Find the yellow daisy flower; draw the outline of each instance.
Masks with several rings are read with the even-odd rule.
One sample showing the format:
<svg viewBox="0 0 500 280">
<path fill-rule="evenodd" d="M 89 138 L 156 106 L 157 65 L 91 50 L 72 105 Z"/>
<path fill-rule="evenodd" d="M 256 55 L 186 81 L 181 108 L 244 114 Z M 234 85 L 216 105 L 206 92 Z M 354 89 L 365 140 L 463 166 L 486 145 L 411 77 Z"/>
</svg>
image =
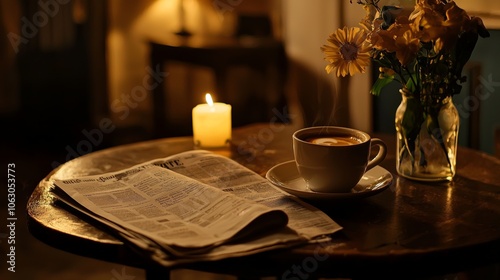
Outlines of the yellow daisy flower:
<svg viewBox="0 0 500 280">
<path fill-rule="evenodd" d="M 367 66 L 370 66 L 370 57 L 371 45 L 366 41 L 367 33 L 363 29 L 356 27 L 349 28 L 345 26 L 343 29 L 339 29 L 334 33 L 331 34 L 327 40 L 330 44 L 321 46 L 321 49 L 325 55 L 325 60 L 329 63 L 325 68 L 328 74 L 335 70 L 337 77 L 344 77 L 348 74 L 353 75 L 357 73 L 364 73 Z"/>
</svg>

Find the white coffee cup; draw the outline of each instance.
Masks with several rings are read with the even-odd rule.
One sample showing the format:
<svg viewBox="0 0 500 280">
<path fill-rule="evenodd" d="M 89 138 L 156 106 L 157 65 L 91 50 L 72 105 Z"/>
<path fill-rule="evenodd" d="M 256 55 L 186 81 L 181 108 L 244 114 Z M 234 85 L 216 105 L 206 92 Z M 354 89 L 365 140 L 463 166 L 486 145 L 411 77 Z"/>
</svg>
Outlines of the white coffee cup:
<svg viewBox="0 0 500 280">
<path fill-rule="evenodd" d="M 331 126 L 319 126 L 300 129 L 293 134 L 293 147 L 294 155 L 298 170 L 300 174 L 306 182 L 310 190 L 318 192 L 332 193 L 335 192 L 350 192 L 353 187 L 359 182 L 365 172 L 377 165 L 384 159 L 387 153 L 387 149 L 385 143 L 381 140 L 377 138 L 371 138 L 370 135 L 362 131 L 350 128 Z M 371 150 L 373 146 L 378 146 L 378 154 L 372 159 L 370 159 Z"/>
</svg>

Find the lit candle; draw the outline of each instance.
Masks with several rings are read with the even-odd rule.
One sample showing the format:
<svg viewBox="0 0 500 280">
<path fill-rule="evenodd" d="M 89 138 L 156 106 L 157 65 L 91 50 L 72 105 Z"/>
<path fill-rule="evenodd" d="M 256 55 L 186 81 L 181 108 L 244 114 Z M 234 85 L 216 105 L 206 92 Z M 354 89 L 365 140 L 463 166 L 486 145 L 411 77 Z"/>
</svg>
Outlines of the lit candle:
<svg viewBox="0 0 500 280">
<path fill-rule="evenodd" d="M 210 94 L 208 92 L 205 97 L 208 104 L 200 104 L 193 108 L 192 112 L 193 130 L 194 142 L 196 146 L 210 148 L 221 147 L 226 145 L 231 138 L 231 105 L 220 103 L 214 103 Z"/>
</svg>

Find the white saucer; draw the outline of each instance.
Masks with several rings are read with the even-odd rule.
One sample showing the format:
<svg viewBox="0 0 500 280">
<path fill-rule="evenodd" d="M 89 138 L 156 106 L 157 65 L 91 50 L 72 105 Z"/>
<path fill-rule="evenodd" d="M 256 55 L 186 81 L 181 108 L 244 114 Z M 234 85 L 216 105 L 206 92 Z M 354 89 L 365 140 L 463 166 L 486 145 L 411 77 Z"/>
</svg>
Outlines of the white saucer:
<svg viewBox="0 0 500 280">
<path fill-rule="evenodd" d="M 392 184 L 393 178 L 392 174 L 384 168 L 377 166 L 366 172 L 357 185 L 348 193 L 324 193 L 312 191 L 308 188 L 304 179 L 300 176 L 294 160 L 276 165 L 267 172 L 266 177 L 272 184 L 289 193 L 301 198 L 315 200 L 337 200 L 368 197 L 377 194 L 384 190 Z"/>
</svg>

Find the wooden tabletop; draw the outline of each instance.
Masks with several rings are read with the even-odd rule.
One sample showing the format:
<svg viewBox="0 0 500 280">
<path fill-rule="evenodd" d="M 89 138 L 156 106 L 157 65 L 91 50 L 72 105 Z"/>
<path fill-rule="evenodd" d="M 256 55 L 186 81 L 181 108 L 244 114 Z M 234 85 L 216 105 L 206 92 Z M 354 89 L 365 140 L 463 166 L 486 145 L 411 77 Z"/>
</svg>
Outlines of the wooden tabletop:
<svg viewBox="0 0 500 280">
<path fill-rule="evenodd" d="M 333 241 L 326 244 L 314 244 L 283 250 L 273 251 L 247 257 L 227 259 L 220 261 L 191 264 L 182 267 L 228 274 L 251 276 L 276 276 L 280 279 L 306 279 L 303 277 L 370 277 L 427 276 L 461 271 L 500 262 L 500 159 L 481 152 L 460 147 L 457 160 L 457 174 L 453 181 L 448 183 L 422 183 L 408 180 L 398 176 L 395 171 L 395 140 L 393 135 L 372 135 L 383 139 L 388 145 L 388 155 L 381 165 L 393 174 L 394 180 L 390 188 L 377 195 L 360 200 L 341 202 L 315 204 L 345 229 L 333 235 Z M 92 153 L 65 163 L 42 180 L 32 194 L 27 205 L 29 228 L 34 236 L 54 247 L 85 256 L 144 268 L 150 271 L 148 277 L 158 268 L 141 258 L 117 239 L 54 204 L 54 199 L 49 190 L 53 180 L 120 170 L 145 161 L 193 149 L 192 137 L 162 139 L 121 146 Z M 291 135 L 294 127 L 276 123 L 253 125 L 233 130 L 232 147 L 213 151 L 231 158 L 264 176 L 271 167 L 279 163 L 293 159 Z"/>
</svg>

